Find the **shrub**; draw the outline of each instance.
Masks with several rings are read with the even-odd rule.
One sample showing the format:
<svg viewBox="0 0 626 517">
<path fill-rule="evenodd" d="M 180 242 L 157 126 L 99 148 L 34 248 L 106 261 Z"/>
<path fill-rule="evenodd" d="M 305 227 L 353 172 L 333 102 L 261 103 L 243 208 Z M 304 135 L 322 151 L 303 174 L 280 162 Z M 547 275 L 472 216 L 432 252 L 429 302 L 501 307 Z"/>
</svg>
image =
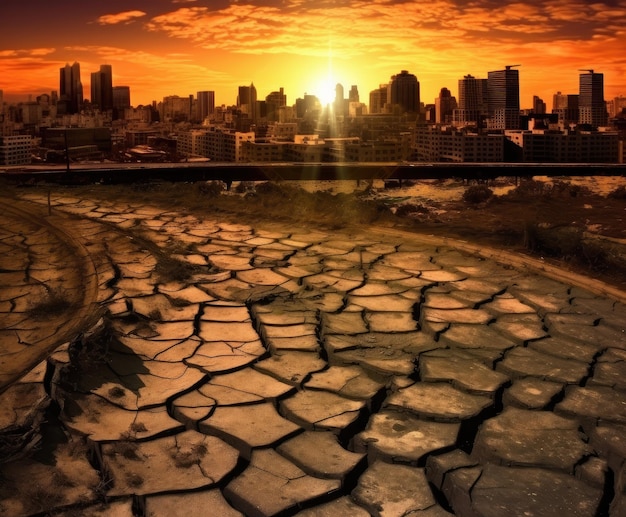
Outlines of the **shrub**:
<svg viewBox="0 0 626 517">
<path fill-rule="evenodd" d="M 223 183 L 219 181 L 215 181 L 203 182 L 198 183 L 197 189 L 200 194 L 207 197 L 219 197 L 224 189 Z"/>
<path fill-rule="evenodd" d="M 409 215 L 415 213 L 420 213 L 424 214 L 429 212 L 428 208 L 420 204 L 406 203 L 399 206 L 396 210 L 396 215 L 400 216 L 404 216 Z"/>
<path fill-rule="evenodd" d="M 608 197 L 614 199 L 619 199 L 623 200 L 626 199 L 626 186 L 623 185 L 618 187 L 614 190 L 608 194 Z"/>
<path fill-rule="evenodd" d="M 485 185 L 474 185 L 465 190 L 462 197 L 463 201 L 473 204 L 477 204 L 482 203 L 490 199 L 493 195 L 493 191 Z"/>
</svg>

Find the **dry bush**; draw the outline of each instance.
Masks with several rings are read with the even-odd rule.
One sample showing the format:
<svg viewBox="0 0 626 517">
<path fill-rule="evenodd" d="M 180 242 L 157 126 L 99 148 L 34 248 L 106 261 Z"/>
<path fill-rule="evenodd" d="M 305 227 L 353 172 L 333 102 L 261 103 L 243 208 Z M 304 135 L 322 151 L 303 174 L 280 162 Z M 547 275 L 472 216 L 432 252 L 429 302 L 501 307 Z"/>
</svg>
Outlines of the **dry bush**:
<svg viewBox="0 0 626 517">
<path fill-rule="evenodd" d="M 412 214 L 419 213 L 424 214 L 429 213 L 429 209 L 422 204 L 406 203 L 399 206 L 396 210 L 395 214 L 398 216 L 404 216 Z"/>
<path fill-rule="evenodd" d="M 626 186 L 623 185 L 618 187 L 614 190 L 608 194 L 608 198 L 615 199 L 626 200 Z"/>
<path fill-rule="evenodd" d="M 490 188 L 485 185 L 473 185 L 466 189 L 463 194 L 462 198 L 466 203 L 475 204 L 483 203 L 489 200 L 493 196 L 493 192 Z"/>
<path fill-rule="evenodd" d="M 35 319 L 43 319 L 56 317 L 72 309 L 76 305 L 67 290 L 60 288 L 56 288 L 48 289 L 45 296 L 38 301 L 31 304 L 27 311 L 29 316 Z"/>
</svg>

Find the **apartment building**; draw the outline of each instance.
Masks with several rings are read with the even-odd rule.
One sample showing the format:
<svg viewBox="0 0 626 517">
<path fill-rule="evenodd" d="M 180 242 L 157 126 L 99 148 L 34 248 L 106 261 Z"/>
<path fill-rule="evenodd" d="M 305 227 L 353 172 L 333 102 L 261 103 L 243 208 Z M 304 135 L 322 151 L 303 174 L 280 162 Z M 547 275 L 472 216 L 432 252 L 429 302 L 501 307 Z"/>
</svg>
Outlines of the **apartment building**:
<svg viewBox="0 0 626 517">
<path fill-rule="evenodd" d="M 0 165 L 27 165 L 31 163 L 32 140 L 30 135 L 15 135 L 13 136 L 0 136 Z"/>
</svg>

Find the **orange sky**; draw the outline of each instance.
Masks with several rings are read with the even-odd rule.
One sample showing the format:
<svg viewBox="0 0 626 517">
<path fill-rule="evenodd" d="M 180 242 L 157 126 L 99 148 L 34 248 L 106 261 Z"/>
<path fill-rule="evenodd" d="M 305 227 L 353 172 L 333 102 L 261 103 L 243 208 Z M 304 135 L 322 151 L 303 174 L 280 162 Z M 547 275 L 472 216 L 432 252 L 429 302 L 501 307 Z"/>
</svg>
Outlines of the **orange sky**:
<svg viewBox="0 0 626 517">
<path fill-rule="evenodd" d="M 369 92 L 405 68 L 420 80 L 422 102 L 432 103 L 443 86 L 458 96 L 458 79 L 467 74 L 482 77 L 509 64 L 520 64 L 521 106 L 530 108 L 533 94 L 541 96 L 551 109 L 554 92 L 578 93 L 578 69 L 593 69 L 604 74 L 606 100 L 626 93 L 626 0 L 583 1 L 439 0 L 417 1 L 383 0 L 111 0 L 104 2 L 30 0 L 3 5 L 0 21 L 0 87 L 7 102 L 58 90 L 59 67 L 79 61 L 86 99 L 90 97 L 89 80 L 100 64 L 112 64 L 114 85 L 130 85 L 132 104 L 145 104 L 168 95 L 187 96 L 201 90 L 215 90 L 217 104 L 234 104 L 238 85 L 256 84 L 259 99 L 283 86 L 290 105 L 305 94 L 333 95 L 336 82 L 343 84 L 346 95 L 353 83 L 358 86 L 362 102 L 368 103 Z"/>
</svg>

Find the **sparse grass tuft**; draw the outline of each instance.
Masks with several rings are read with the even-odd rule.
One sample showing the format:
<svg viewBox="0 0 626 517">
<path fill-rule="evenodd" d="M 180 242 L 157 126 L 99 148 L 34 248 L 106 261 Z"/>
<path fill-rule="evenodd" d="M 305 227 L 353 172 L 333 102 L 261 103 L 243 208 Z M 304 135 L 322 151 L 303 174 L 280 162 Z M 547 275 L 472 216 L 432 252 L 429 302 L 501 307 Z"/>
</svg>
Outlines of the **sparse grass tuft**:
<svg viewBox="0 0 626 517">
<path fill-rule="evenodd" d="M 48 290 L 45 296 L 40 300 L 30 305 L 28 309 L 28 315 L 33 318 L 38 319 L 43 319 L 52 318 L 61 315 L 75 307 L 75 303 L 74 301 L 66 290 L 61 288 L 54 288 Z"/>
</svg>

